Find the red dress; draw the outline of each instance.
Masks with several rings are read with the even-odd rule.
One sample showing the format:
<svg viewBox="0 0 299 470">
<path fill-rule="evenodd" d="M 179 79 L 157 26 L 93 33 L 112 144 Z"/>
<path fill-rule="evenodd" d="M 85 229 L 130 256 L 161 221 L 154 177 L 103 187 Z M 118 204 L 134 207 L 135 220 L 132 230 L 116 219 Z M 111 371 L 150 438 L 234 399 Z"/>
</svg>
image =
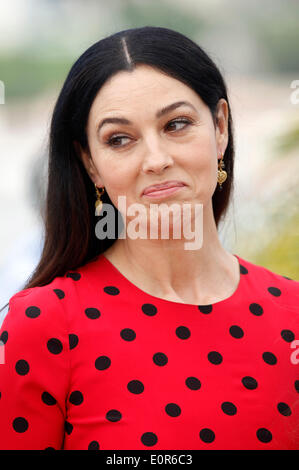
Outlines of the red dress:
<svg viewBox="0 0 299 470">
<path fill-rule="evenodd" d="M 293 450 L 299 447 L 299 283 L 238 257 L 241 273 L 239 286 L 231 297 L 211 305 L 193 305 L 164 300 L 146 293 L 127 280 L 108 259 L 102 255 L 75 271 L 54 279 L 50 284 L 21 291 L 10 298 L 10 308 L 1 327 L 0 336 L 4 344 L 4 364 L 0 364 L 0 449 L 81 449 L 117 450 L 276 449 Z"/>
</svg>

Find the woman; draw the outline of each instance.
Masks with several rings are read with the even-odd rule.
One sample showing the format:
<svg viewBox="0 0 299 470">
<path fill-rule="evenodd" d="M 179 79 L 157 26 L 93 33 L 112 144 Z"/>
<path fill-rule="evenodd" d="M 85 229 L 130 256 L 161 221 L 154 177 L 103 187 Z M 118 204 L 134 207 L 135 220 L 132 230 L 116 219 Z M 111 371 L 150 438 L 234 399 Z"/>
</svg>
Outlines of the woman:
<svg viewBox="0 0 299 470">
<path fill-rule="evenodd" d="M 180 33 L 161 27 L 144 27 L 119 32 L 92 45 L 73 65 L 58 98 L 51 123 L 49 173 L 44 249 L 39 265 L 24 289 L 10 299 L 10 309 L 1 327 L 1 338 L 5 346 L 5 362 L 0 369 L 1 399 L 1 449 L 296 449 L 299 445 L 298 367 L 293 342 L 298 335 L 298 309 L 299 283 L 274 273 L 228 252 L 220 243 L 217 228 L 227 209 L 232 188 L 234 151 L 231 113 L 225 84 L 217 67 L 200 47 Z M 202 243 L 198 249 L 186 249 L 184 236 L 163 238 L 160 227 L 157 237 L 116 236 L 105 239 L 96 235 L 98 217 L 94 211 L 96 187 L 98 204 L 115 208 L 115 222 L 126 230 L 133 221 L 133 211 L 121 212 L 119 196 L 125 197 L 126 208 L 144 207 L 140 223 L 143 228 L 158 227 L 157 220 L 148 218 L 152 203 L 192 207 L 190 223 L 195 224 L 195 207 L 202 207 Z M 184 218 L 180 214 L 169 223 L 171 233 Z M 107 225 L 113 226 L 110 214 Z"/>
</svg>

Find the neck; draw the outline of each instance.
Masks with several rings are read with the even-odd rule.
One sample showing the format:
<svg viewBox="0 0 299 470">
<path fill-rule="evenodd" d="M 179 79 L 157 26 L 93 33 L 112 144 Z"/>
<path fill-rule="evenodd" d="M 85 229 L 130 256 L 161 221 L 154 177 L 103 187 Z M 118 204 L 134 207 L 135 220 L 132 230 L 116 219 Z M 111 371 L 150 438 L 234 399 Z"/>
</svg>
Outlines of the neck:
<svg viewBox="0 0 299 470">
<path fill-rule="evenodd" d="M 232 294 L 237 287 L 239 280 L 239 267 L 238 260 L 224 249 L 220 242 L 214 218 L 211 204 L 203 209 L 203 242 L 200 249 L 192 250 L 184 250 L 185 239 L 139 239 L 133 240 L 129 238 L 119 239 L 104 253 L 105 257 L 113 263 L 120 272 L 141 289 L 156 296 L 170 300 L 202 304 L 211 303 L 222 300 Z"/>
</svg>

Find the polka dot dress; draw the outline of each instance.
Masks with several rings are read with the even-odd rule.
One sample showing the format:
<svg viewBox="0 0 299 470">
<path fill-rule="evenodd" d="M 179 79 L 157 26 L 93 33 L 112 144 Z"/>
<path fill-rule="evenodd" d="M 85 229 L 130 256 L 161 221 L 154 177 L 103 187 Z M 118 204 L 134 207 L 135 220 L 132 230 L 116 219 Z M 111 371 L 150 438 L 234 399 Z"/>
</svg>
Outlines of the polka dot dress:
<svg viewBox="0 0 299 470">
<path fill-rule="evenodd" d="M 237 256 L 241 272 L 238 288 L 231 297 L 211 305 L 191 305 L 164 300 L 146 293 L 126 279 L 107 258 L 102 255 L 75 271 L 54 279 L 50 284 L 21 291 L 10 299 L 10 309 L 0 330 L 4 363 L 0 365 L 0 449 L 129 450 L 264 449 L 299 450 L 299 282 L 274 273 Z"/>
</svg>

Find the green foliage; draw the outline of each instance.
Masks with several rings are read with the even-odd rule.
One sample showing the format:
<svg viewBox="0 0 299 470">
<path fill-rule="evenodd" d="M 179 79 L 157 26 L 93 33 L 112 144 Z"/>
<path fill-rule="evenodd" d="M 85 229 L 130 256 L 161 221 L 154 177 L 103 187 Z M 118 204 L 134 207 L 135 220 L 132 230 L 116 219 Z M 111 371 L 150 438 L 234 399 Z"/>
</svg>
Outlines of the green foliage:
<svg viewBox="0 0 299 470">
<path fill-rule="evenodd" d="M 287 156 L 287 152 L 299 147 L 299 120 L 295 125 L 284 134 L 278 137 L 276 141 L 275 141 L 273 145 L 275 153 L 278 158 L 282 158 L 285 156 Z"/>
<path fill-rule="evenodd" d="M 121 14 L 123 21 L 127 28 L 147 26 L 158 26 L 173 29 L 182 33 L 190 37 L 191 38 L 202 31 L 207 27 L 206 21 L 201 20 L 198 14 L 197 15 L 193 15 L 183 8 L 178 6 L 174 1 L 171 5 L 160 0 L 156 2 L 143 3 L 134 2 L 130 1 L 124 2 L 121 10 Z"/>
<path fill-rule="evenodd" d="M 286 223 L 272 240 L 268 244 L 266 248 L 261 251 L 257 251 L 251 258 L 252 262 L 266 267 L 272 271 L 290 278 L 299 281 L 299 214 L 297 213 Z"/>
<path fill-rule="evenodd" d="M 255 237 L 250 237 L 250 245 L 246 239 L 249 235 L 244 232 L 244 238 L 240 244 L 241 252 L 243 247 L 244 256 L 249 258 L 252 262 L 266 267 L 272 271 L 299 281 L 299 215 L 298 211 L 299 191 L 299 174 L 294 182 L 285 188 L 284 188 L 270 200 L 265 208 L 265 217 L 263 227 L 255 232 Z M 275 152 L 271 152 L 271 159 L 284 159 L 286 167 L 293 177 L 293 164 L 288 160 L 293 150 L 299 149 L 299 122 L 286 132 L 278 136 L 273 145 Z"/>
<path fill-rule="evenodd" d="M 260 47 L 261 54 L 266 55 L 267 68 L 271 67 L 272 72 L 288 73 L 293 72 L 298 73 L 299 67 L 299 56 L 298 52 L 299 36 L 298 18 L 299 10 L 298 5 L 294 5 L 294 11 L 289 11 L 289 7 L 285 8 L 285 13 L 286 14 L 274 17 L 264 17 L 257 21 L 255 30 L 255 34 L 258 39 L 258 43 Z"/>
<path fill-rule="evenodd" d="M 61 60 L 40 57 L 26 53 L 19 53 L 18 55 L 5 57 L 0 57 L 0 79 L 5 83 L 5 100 L 15 100 L 21 98 L 28 98 L 34 95 L 45 91 L 50 88 L 62 85 L 72 62 L 70 58 L 64 60 L 60 59 Z"/>
</svg>

